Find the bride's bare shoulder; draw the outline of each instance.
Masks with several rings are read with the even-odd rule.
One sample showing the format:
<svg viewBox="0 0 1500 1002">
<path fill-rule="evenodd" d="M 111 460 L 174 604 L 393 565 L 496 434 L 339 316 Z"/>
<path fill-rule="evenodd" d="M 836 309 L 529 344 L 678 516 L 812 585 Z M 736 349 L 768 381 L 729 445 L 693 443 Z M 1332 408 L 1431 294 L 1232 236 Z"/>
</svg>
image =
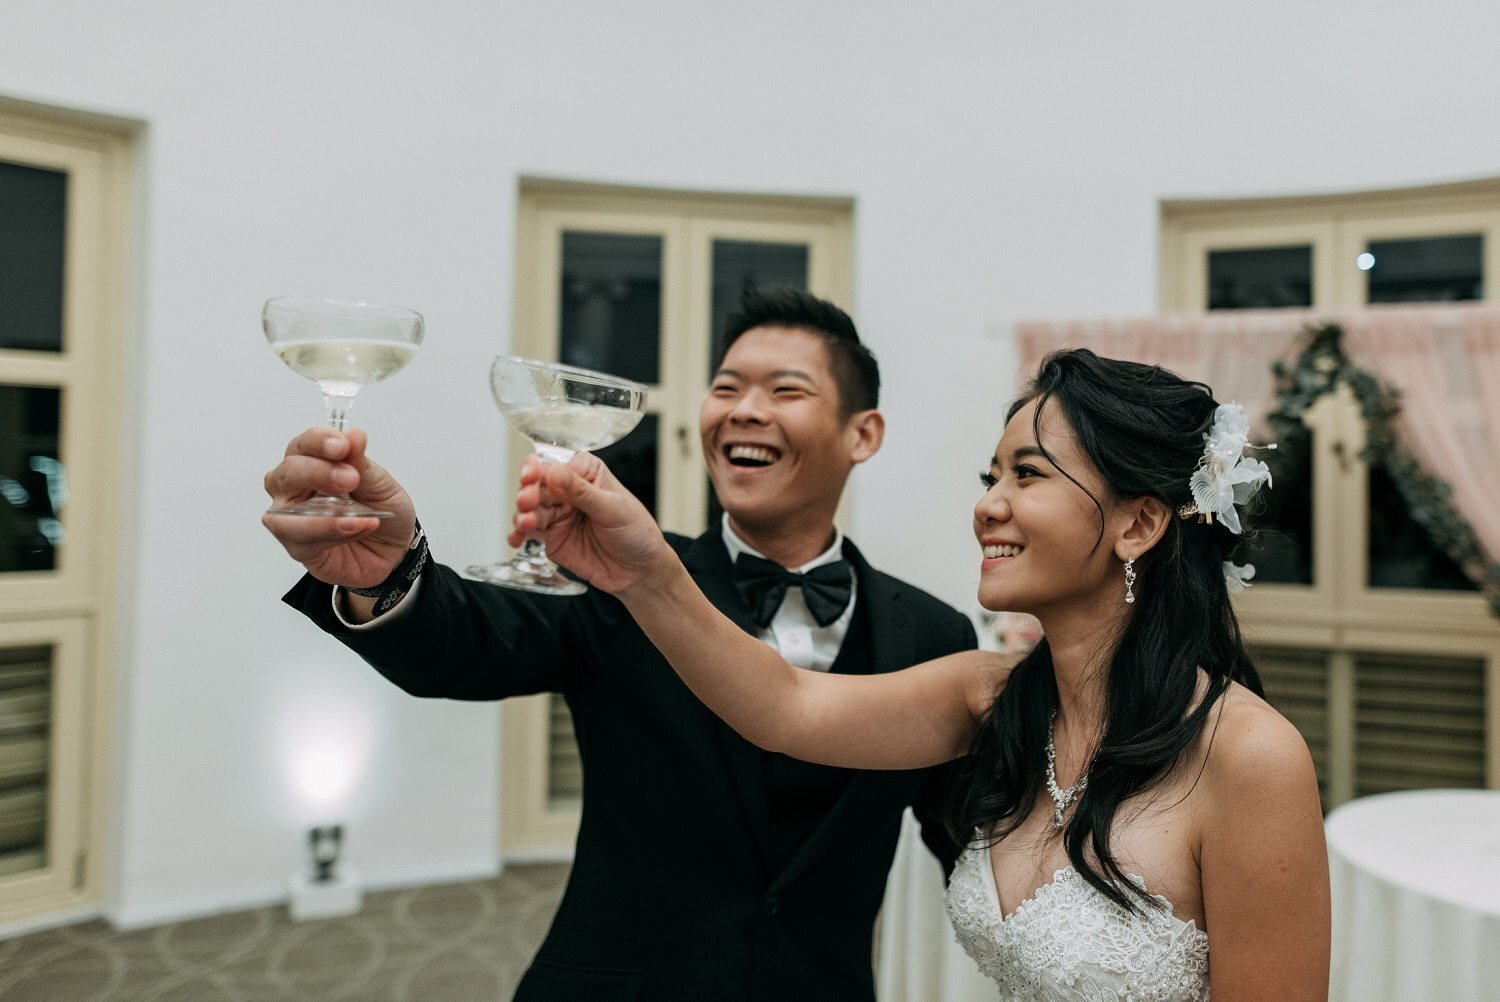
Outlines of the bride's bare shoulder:
<svg viewBox="0 0 1500 1002">
<path fill-rule="evenodd" d="M 1207 743 L 1205 778 L 1213 799 L 1227 806 L 1271 796 L 1310 795 L 1316 803 L 1317 790 L 1315 769 L 1307 744 L 1295 726 L 1265 700 L 1237 682 L 1232 684 L 1219 699 L 1209 716 L 1204 736 Z"/>
</svg>

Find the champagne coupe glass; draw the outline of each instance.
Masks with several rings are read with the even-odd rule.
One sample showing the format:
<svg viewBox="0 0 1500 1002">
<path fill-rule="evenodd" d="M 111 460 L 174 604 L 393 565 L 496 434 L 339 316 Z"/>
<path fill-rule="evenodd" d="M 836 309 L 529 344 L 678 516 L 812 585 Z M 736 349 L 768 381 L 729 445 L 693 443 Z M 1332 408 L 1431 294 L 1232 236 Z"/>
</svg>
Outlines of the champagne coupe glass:
<svg viewBox="0 0 1500 1002">
<path fill-rule="evenodd" d="M 543 461 L 567 463 L 576 452 L 595 450 L 614 443 L 632 431 L 642 418 L 646 389 L 643 385 L 599 372 L 558 364 L 504 356 L 495 359 L 490 372 L 491 388 L 499 409 L 516 430 L 531 440 Z M 547 557 L 543 541 L 529 537 L 509 563 L 466 568 L 470 576 L 493 585 L 546 594 L 579 595 L 586 592 L 586 586 L 563 575 Z"/>
<path fill-rule="evenodd" d="M 329 425 L 342 432 L 355 396 L 363 385 L 381 381 L 404 367 L 414 356 L 425 335 L 422 315 L 407 309 L 328 299 L 277 298 L 266 301 L 262 313 L 262 327 L 273 350 L 293 371 L 317 382 L 322 392 Z M 334 517 L 389 517 L 393 514 L 364 505 L 345 495 L 317 495 L 268 510 L 275 515 Z"/>
</svg>

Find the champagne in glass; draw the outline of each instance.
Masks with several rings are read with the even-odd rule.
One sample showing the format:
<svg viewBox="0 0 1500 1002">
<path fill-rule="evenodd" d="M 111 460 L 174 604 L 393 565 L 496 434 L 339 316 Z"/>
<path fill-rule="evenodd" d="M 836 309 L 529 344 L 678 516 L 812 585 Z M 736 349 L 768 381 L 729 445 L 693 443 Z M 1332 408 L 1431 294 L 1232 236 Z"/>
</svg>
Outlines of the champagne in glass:
<svg viewBox="0 0 1500 1002">
<path fill-rule="evenodd" d="M 342 432 L 355 395 L 363 385 L 383 380 L 403 368 L 414 356 L 425 334 L 422 315 L 407 309 L 336 300 L 279 298 L 266 301 L 262 314 L 262 326 L 269 344 L 286 365 L 299 374 L 318 383 L 322 392 L 329 425 Z M 344 495 L 318 495 L 269 510 L 271 514 L 330 517 L 390 517 L 391 513 L 372 508 Z"/>
<path fill-rule="evenodd" d="M 643 417 L 642 411 L 624 410 L 608 406 L 569 403 L 560 405 L 553 404 L 522 408 L 509 412 L 508 416 L 512 424 L 520 433 L 533 441 L 540 455 L 566 463 L 576 452 L 595 450 L 614 443 L 633 430 Z"/>
<path fill-rule="evenodd" d="M 491 367 L 491 388 L 498 407 L 515 429 L 532 441 L 542 461 L 567 463 L 577 451 L 593 451 L 616 442 L 633 430 L 643 417 L 646 388 L 640 384 L 586 369 L 511 357 L 499 357 Z M 576 595 L 586 592 L 586 586 L 564 575 L 546 556 L 543 541 L 529 537 L 510 563 L 468 567 L 467 572 L 476 579 L 504 587 L 547 594 Z"/>
</svg>

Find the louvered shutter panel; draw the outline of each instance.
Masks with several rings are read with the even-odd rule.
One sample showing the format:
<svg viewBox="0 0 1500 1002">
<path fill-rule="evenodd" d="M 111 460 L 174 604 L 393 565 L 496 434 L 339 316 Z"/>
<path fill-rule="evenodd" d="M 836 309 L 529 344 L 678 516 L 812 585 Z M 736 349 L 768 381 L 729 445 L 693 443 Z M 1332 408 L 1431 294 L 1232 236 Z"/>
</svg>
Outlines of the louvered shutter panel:
<svg viewBox="0 0 1500 1002">
<path fill-rule="evenodd" d="M 548 804 L 550 808 L 575 807 L 581 802 L 583 777 L 571 715 L 565 700 L 560 694 L 552 694 L 549 703 L 548 734 L 548 774 L 547 778 Z"/>
<path fill-rule="evenodd" d="M 47 647 L 0 649 L 0 876 L 40 869 L 45 865 L 46 812 L 51 701 L 52 651 Z"/>
<path fill-rule="evenodd" d="M 1483 788 L 1485 779 L 1485 672 L 1482 660 L 1418 655 L 1359 654 L 1355 674 L 1356 796 L 1419 788 Z"/>
<path fill-rule="evenodd" d="M 1326 810 L 1329 806 L 1330 751 L 1328 736 L 1329 694 L 1329 666 L 1326 654 L 1319 651 L 1277 648 L 1255 650 L 1252 655 L 1266 692 L 1267 700 L 1299 730 L 1308 746 L 1316 767 L 1320 797 Z"/>
</svg>

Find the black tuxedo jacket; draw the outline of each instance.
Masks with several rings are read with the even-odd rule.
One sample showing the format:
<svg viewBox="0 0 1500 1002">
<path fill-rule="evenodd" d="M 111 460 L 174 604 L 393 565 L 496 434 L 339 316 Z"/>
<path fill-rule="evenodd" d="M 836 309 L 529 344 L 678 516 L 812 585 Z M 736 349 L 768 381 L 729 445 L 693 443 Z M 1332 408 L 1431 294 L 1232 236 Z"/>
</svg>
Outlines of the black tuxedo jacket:
<svg viewBox="0 0 1500 1002">
<path fill-rule="evenodd" d="M 586 782 L 572 875 L 549 933 L 516 993 L 516 1002 L 762 1002 L 873 1000 L 872 937 L 905 806 L 916 803 L 924 819 L 924 837 L 948 869 L 955 853 L 931 810 L 941 771 L 857 772 L 791 858 L 778 867 L 770 847 L 767 782 L 769 754 L 747 743 L 697 700 L 617 601 L 596 589 L 577 599 L 536 596 L 469 582 L 442 565 L 429 566 L 410 612 L 373 631 L 348 631 L 331 613 L 330 588 L 306 576 L 285 598 L 407 692 L 421 696 L 484 700 L 548 691 L 563 693 L 572 713 Z M 846 541 L 844 550 L 858 577 L 858 602 L 866 604 L 874 655 L 868 672 L 890 672 L 976 645 L 969 619 L 934 598 L 874 569 Z M 714 605 L 749 632 L 754 627 L 734 587 L 729 556 L 717 528 L 696 540 L 669 536 L 692 576 Z"/>
</svg>

